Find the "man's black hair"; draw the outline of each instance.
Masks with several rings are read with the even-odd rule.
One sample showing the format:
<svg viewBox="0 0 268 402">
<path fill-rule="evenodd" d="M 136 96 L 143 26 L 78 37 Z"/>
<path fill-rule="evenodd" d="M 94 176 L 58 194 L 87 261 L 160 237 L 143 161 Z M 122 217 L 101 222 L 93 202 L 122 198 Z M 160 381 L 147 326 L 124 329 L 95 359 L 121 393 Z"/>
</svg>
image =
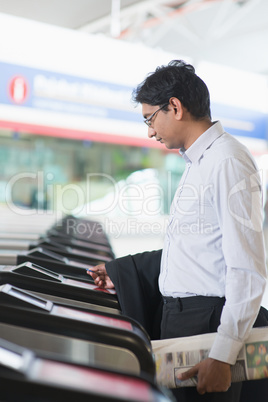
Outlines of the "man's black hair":
<svg viewBox="0 0 268 402">
<path fill-rule="evenodd" d="M 207 117 L 211 118 L 210 103 L 210 97 L 208 89 L 206 85 L 201 78 L 196 75 L 194 67 L 181 60 L 173 60 L 166 65 L 157 67 L 155 72 L 149 74 L 141 84 L 139 84 L 132 94 L 133 100 L 138 103 L 145 103 L 154 106 L 162 106 L 167 103 L 171 97 L 175 97 L 179 99 L 184 107 L 188 110 L 195 119 L 201 119 Z"/>
</svg>

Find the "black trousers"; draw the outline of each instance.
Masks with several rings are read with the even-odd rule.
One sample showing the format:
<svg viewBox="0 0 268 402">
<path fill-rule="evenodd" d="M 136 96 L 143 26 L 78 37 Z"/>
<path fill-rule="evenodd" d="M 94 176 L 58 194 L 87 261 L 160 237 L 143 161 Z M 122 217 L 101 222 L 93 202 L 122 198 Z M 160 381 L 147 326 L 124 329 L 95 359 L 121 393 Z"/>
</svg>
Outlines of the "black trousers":
<svg viewBox="0 0 268 402">
<path fill-rule="evenodd" d="M 216 332 L 219 325 L 222 309 L 225 303 L 225 298 L 214 297 L 194 296 L 196 297 L 176 298 L 164 297 L 163 312 L 161 326 L 161 339 L 198 335 L 208 333 Z M 174 389 L 172 391 L 177 401 L 182 402 L 239 402 L 242 387 L 242 383 L 233 383 L 227 392 L 215 393 L 207 393 L 203 395 L 199 395 L 195 387 L 187 387 Z M 267 325 L 267 317 L 258 315 L 258 322 L 256 326 L 263 326 Z"/>
</svg>

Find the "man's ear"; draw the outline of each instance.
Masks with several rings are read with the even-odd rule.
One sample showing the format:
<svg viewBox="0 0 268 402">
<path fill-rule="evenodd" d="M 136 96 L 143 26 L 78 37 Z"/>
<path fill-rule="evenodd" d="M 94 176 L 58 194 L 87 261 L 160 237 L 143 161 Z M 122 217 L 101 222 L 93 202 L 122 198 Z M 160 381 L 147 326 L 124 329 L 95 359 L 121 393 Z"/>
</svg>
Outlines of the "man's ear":
<svg viewBox="0 0 268 402">
<path fill-rule="evenodd" d="M 176 119 L 177 120 L 181 120 L 183 115 L 183 107 L 179 99 L 175 97 L 171 97 L 169 102 L 171 107 L 172 107 L 174 115 Z"/>
</svg>

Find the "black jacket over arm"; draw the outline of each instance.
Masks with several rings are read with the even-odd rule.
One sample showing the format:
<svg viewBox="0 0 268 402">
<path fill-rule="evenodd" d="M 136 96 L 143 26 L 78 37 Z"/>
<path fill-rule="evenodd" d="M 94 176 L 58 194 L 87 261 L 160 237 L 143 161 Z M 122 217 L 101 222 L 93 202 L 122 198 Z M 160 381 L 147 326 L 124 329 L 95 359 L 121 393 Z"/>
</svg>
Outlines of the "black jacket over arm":
<svg viewBox="0 0 268 402">
<path fill-rule="evenodd" d="M 117 294 L 121 310 L 123 314 L 139 322 L 147 332 L 152 340 L 160 339 L 160 325 L 162 310 L 162 298 L 158 286 L 158 280 L 160 269 L 160 265 L 162 250 L 141 253 L 134 255 L 130 255 L 117 259 L 105 264 L 107 273 L 114 284 Z"/>
</svg>

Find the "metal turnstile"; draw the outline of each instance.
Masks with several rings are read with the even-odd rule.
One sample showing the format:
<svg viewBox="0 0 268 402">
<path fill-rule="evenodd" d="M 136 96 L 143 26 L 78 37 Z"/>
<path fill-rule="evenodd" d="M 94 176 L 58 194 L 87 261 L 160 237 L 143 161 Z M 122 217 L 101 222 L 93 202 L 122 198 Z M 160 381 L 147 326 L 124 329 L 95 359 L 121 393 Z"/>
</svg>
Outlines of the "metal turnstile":
<svg viewBox="0 0 268 402">
<path fill-rule="evenodd" d="M 147 334 L 137 322 L 125 317 L 94 311 L 90 312 L 75 308 L 69 308 L 36 296 L 20 288 L 5 284 L 0 287 L 0 333 L 2 338 L 39 352 L 44 352 L 65 358 L 74 363 L 98 366 L 109 368 L 116 366 L 117 369 L 128 373 L 136 374 L 145 373 L 154 379 L 155 373 L 155 367 L 150 340 Z"/>
<path fill-rule="evenodd" d="M 69 239 L 69 243 L 67 239 L 61 236 L 59 237 L 54 237 L 52 236 L 48 237 L 43 236 L 38 242 L 33 242 L 28 244 L 28 250 L 39 246 L 54 249 L 59 249 L 67 253 L 80 256 L 84 259 L 95 259 L 100 260 L 100 259 L 104 262 L 108 262 L 115 257 L 112 250 L 105 246 L 83 241 L 75 241 L 75 239 Z M 64 239 L 66 240 L 64 244 Z"/>
<path fill-rule="evenodd" d="M 38 247 L 42 247 L 51 251 L 57 253 L 66 258 L 72 261 L 75 261 L 87 264 L 95 265 L 108 262 L 112 260 L 111 256 L 102 255 L 98 253 L 86 251 L 72 247 L 63 245 L 63 244 L 55 242 L 49 239 L 47 239 L 39 243 Z M 29 250 L 35 249 L 37 248 L 29 244 Z"/>
<path fill-rule="evenodd" d="M 94 401 L 99 402 L 167 402 L 171 400 L 151 381 L 147 379 L 114 371 L 110 371 L 82 365 L 71 364 L 66 361 L 53 358 L 37 355 L 32 350 L 20 347 L 17 345 L 0 339 L 0 370 L 1 400 L 7 402 L 56 402 L 60 401 L 71 402 L 77 401 L 82 402 Z"/>
<path fill-rule="evenodd" d="M 108 238 L 99 222 L 84 219 L 80 219 L 70 216 L 68 216 L 59 221 L 55 222 L 52 227 L 40 226 L 46 228 L 44 232 L 42 231 L 31 233 L 31 228 L 34 222 L 34 228 L 42 229 L 36 223 L 36 218 L 29 223 L 27 217 L 20 217 L 19 220 L 12 215 L 6 216 L 6 225 L 1 227 L 0 238 L 0 249 L 19 250 L 27 250 L 30 248 L 39 246 L 40 244 L 48 246 L 48 243 L 54 242 L 73 249 L 65 252 L 76 254 L 76 248 L 93 255 L 88 258 L 95 258 L 99 261 L 101 255 L 104 262 L 114 257 Z M 55 245 L 49 244 L 50 247 L 59 247 L 59 244 Z M 30 231 L 25 230 L 27 227 Z"/>
<path fill-rule="evenodd" d="M 16 252 L 32 250 L 40 247 L 47 249 L 59 254 L 72 260 L 79 261 L 86 263 L 90 262 L 95 264 L 108 262 L 112 260 L 112 255 L 103 250 L 94 249 L 94 246 L 92 246 L 90 251 L 89 247 L 87 250 L 71 246 L 71 245 L 64 244 L 51 239 L 48 237 L 40 239 L 39 241 L 33 243 L 27 242 L 20 243 L 15 241 L 4 242 L 0 242 L 0 249 L 5 250 L 14 250 L 14 255 Z"/>
<path fill-rule="evenodd" d="M 115 290 L 107 290 L 101 289 L 91 283 L 74 280 L 37 265 L 30 262 L 27 262 L 17 266 L 0 266 L 0 284 L 10 283 L 10 284 L 32 292 L 36 295 L 45 298 L 54 302 L 77 307 L 94 309 L 115 314 L 120 314 L 120 308 Z"/>
<path fill-rule="evenodd" d="M 38 247 L 26 252 L 22 252 L 18 254 L 11 252 L 0 252 L 0 265 L 18 265 L 28 261 L 41 266 L 52 270 L 53 271 L 77 280 L 81 280 L 87 282 L 93 283 L 93 279 L 88 275 L 86 274 L 86 270 L 98 264 L 96 261 L 89 262 L 86 264 L 82 262 L 71 259 L 65 257 L 60 254 L 42 247 Z"/>
<path fill-rule="evenodd" d="M 43 236 L 41 236 L 39 240 L 41 240 L 47 238 L 51 239 L 52 241 L 56 241 L 57 243 L 61 243 L 65 245 L 81 249 L 85 251 L 91 250 L 104 252 L 105 254 L 114 258 L 114 254 L 113 253 L 110 245 L 102 244 L 95 242 L 93 242 L 88 239 L 80 239 L 82 238 L 76 239 L 75 237 L 69 236 L 67 234 L 56 231 L 58 230 L 51 229 Z"/>
<path fill-rule="evenodd" d="M 93 243 L 105 245 L 110 247 L 110 243 L 108 238 L 102 227 L 101 223 L 93 220 L 83 219 L 71 216 L 67 216 L 59 221 L 51 227 L 51 230 L 56 230 L 58 233 L 67 235 L 70 237 L 77 239 L 89 241 Z M 50 229 L 49 231 L 46 233 L 50 233 Z"/>
<path fill-rule="evenodd" d="M 48 249 L 55 252 L 60 251 L 67 253 L 73 257 L 78 257 L 82 261 L 87 261 L 92 258 L 98 261 L 108 262 L 115 257 L 113 252 L 109 247 L 96 244 L 84 241 L 72 239 L 65 236 L 54 236 L 52 235 L 49 237 L 45 235 L 39 238 L 38 240 L 34 241 L 19 239 L 0 239 L 0 250 L 13 250 L 18 254 L 22 251 L 26 251 L 30 250 L 34 248 L 41 247 Z"/>
</svg>

